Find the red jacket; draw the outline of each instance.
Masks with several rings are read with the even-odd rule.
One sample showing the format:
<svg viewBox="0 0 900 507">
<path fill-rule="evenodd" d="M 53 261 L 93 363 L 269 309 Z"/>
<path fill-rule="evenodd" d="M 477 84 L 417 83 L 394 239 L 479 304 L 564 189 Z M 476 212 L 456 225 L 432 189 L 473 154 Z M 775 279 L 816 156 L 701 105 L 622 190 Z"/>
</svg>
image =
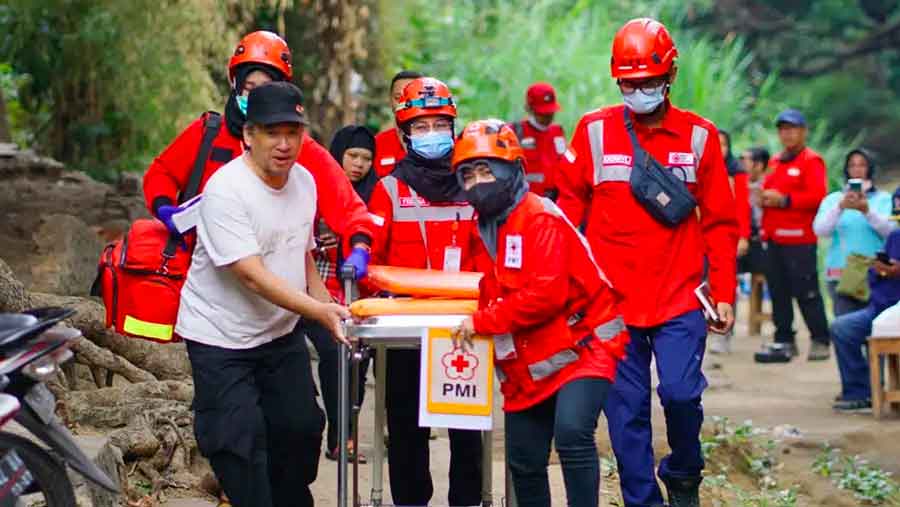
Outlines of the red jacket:
<svg viewBox="0 0 900 507">
<path fill-rule="evenodd" d="M 827 180 L 825 164 L 821 156 L 807 147 L 791 159 L 785 161 L 786 153 L 779 153 L 769 161 L 770 173 L 766 176 L 762 186 L 763 190 L 774 189 L 787 196 L 789 201 L 785 208 L 768 207 L 764 208 L 762 222 L 763 239 L 779 244 L 793 245 L 817 243 L 817 237 L 813 231 L 812 224 L 819 206 L 827 191 Z"/>
<path fill-rule="evenodd" d="M 504 410 L 509 412 L 523 410 L 542 402 L 572 380 L 590 377 L 614 380 L 617 358 L 623 357 L 629 334 L 617 306 L 621 298 L 612 288 L 595 262 L 585 241 L 552 202 L 530 192 L 499 228 L 496 254 L 492 256 L 484 249 L 476 262 L 485 274 L 481 281 L 479 309 L 473 317 L 475 331 L 483 335 L 494 335 L 496 365 L 504 399 Z"/>
<path fill-rule="evenodd" d="M 308 170 L 317 182 L 318 212 L 338 235 L 346 240 L 347 247 L 360 240 L 360 235 L 372 240 L 374 231 L 372 221 L 363 202 L 356 193 L 342 169 L 325 149 L 305 133 L 297 162 Z M 186 186 L 201 142 L 203 121 L 199 118 L 190 125 L 162 152 L 153 161 L 145 174 L 143 183 L 146 205 L 152 214 L 155 208 L 154 202 L 162 196 L 176 203 L 178 193 Z M 241 141 L 230 133 L 223 119 L 223 125 L 213 142 L 211 154 L 205 168 L 200 187 L 201 193 L 210 176 L 219 168 L 243 152 Z"/>
<path fill-rule="evenodd" d="M 380 177 L 386 176 L 392 172 L 396 163 L 406 156 L 406 150 L 399 136 L 399 131 L 395 127 L 384 130 L 375 136 L 375 157 L 373 165 L 377 175 Z"/>
<path fill-rule="evenodd" d="M 481 247 L 473 217 L 474 209 L 466 202 L 431 203 L 421 197 L 414 197 L 412 189 L 405 183 L 393 176 L 386 176 L 379 181 L 370 197 L 369 208 L 377 225 L 373 243 L 372 264 L 442 270 L 455 254 L 445 259 L 449 246 L 459 248 L 459 270 L 473 271 L 473 253 Z M 424 228 L 426 238 L 423 239 L 422 228 Z"/>
<path fill-rule="evenodd" d="M 529 183 L 530 190 L 542 196 L 549 190 L 556 191 L 555 175 L 560 159 L 566 148 L 566 140 L 564 132 L 561 126 L 557 124 L 552 124 L 544 131 L 535 128 L 527 119 L 512 124 L 525 154 L 526 162 L 526 179 Z"/>
<path fill-rule="evenodd" d="M 629 181 L 633 154 L 631 142 L 623 121 L 624 106 L 620 105 L 588 113 L 579 122 L 556 179 L 560 190 L 559 205 L 574 224 L 587 223 L 586 233 L 598 263 L 625 297 L 623 310 L 628 326 L 654 327 L 686 312 L 701 308 L 693 290 L 703 282 L 704 258 L 709 262 L 709 280 L 713 297 L 718 302 L 733 303 L 735 295 L 737 224 L 734 201 L 723 160 L 716 127 L 705 118 L 669 105 L 660 127 L 651 129 L 633 121 L 639 142 L 660 164 L 682 168 L 674 174 L 685 175 L 687 187 L 698 202 L 697 212 L 672 229 L 655 220 L 632 195 Z"/>
</svg>

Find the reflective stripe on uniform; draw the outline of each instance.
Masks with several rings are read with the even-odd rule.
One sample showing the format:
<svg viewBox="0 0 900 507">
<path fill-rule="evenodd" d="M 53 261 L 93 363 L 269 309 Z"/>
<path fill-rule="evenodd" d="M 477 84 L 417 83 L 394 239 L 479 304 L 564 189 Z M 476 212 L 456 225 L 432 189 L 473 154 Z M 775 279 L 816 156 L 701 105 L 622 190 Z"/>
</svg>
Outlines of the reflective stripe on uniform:
<svg viewBox="0 0 900 507">
<path fill-rule="evenodd" d="M 474 209 L 469 205 L 463 205 L 412 207 L 400 207 L 399 184 L 397 178 L 389 175 L 381 180 L 387 191 L 392 203 L 394 222 L 418 222 L 422 221 L 433 222 L 464 220 L 471 220 L 474 214 Z M 414 195 L 414 199 L 419 198 Z"/>
<path fill-rule="evenodd" d="M 494 343 L 495 353 L 498 360 L 504 360 L 516 357 L 516 351 L 514 341 L 512 335 L 509 333 L 494 336 Z"/>
<path fill-rule="evenodd" d="M 598 177 L 598 183 L 615 181 L 622 182 L 629 182 L 631 174 L 631 166 L 625 165 L 601 165 L 600 171 Z"/>
<path fill-rule="evenodd" d="M 141 320 L 127 314 L 124 321 L 123 329 L 126 333 L 137 336 L 154 339 L 160 341 L 171 341 L 173 336 L 173 325 L 155 323 Z"/>
<path fill-rule="evenodd" d="M 546 359 L 527 365 L 530 375 L 534 381 L 539 381 L 552 375 L 559 371 L 563 368 L 579 359 L 579 355 L 574 349 L 564 349 Z"/>
<path fill-rule="evenodd" d="M 534 183 L 544 183 L 545 179 L 545 175 L 542 173 L 528 173 L 525 177 L 526 181 Z"/>
<path fill-rule="evenodd" d="M 587 129 L 594 171 L 594 185 L 599 184 L 601 180 L 603 153 L 603 120 L 597 120 L 587 125 Z"/>
<path fill-rule="evenodd" d="M 617 316 L 617 317 L 595 327 L 593 332 L 596 337 L 602 341 L 606 341 L 611 339 L 618 335 L 621 332 L 626 329 L 626 325 L 622 316 Z"/>
<path fill-rule="evenodd" d="M 778 228 L 780 229 L 775 229 L 774 234 L 775 236 L 790 237 L 800 237 L 804 235 L 804 229 L 786 229 Z"/>
</svg>

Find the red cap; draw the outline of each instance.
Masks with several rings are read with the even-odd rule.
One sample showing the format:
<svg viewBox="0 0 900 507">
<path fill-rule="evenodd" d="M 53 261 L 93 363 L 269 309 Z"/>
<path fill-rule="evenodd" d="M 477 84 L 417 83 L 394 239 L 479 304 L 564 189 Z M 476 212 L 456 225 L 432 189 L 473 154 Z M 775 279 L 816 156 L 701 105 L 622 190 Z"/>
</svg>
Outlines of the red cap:
<svg viewBox="0 0 900 507">
<path fill-rule="evenodd" d="M 536 114 L 543 115 L 555 113 L 561 109 L 556 97 L 556 93 L 553 87 L 549 83 L 539 82 L 533 84 L 527 89 L 526 96 L 526 101 L 531 111 Z"/>
</svg>

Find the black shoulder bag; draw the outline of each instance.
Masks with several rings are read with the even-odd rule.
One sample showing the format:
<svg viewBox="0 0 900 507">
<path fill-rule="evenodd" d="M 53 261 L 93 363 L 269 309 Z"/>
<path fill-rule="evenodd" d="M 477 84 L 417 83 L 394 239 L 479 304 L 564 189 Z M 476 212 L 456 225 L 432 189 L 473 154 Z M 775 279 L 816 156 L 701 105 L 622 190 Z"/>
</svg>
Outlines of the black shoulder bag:
<svg viewBox="0 0 900 507">
<path fill-rule="evenodd" d="M 662 166 L 645 150 L 641 147 L 634 130 L 629 114 L 629 110 L 625 107 L 624 112 L 625 125 L 630 137 L 633 150 L 633 163 L 630 179 L 631 191 L 637 200 L 656 220 L 669 227 L 674 227 L 678 225 L 692 213 L 697 204 L 695 199 L 682 180 L 675 176 L 671 170 Z"/>
</svg>

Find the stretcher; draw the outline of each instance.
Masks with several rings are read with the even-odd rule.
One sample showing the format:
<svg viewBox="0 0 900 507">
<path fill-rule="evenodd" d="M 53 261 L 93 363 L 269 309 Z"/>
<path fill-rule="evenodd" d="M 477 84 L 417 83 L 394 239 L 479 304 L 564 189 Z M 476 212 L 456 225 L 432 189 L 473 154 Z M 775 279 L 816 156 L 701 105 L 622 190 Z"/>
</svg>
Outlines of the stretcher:
<svg viewBox="0 0 900 507">
<path fill-rule="evenodd" d="M 423 332 L 430 328 L 454 328 L 477 309 L 478 282 L 481 276 L 473 273 L 449 273 L 378 266 L 370 266 L 368 281 L 377 287 L 395 294 L 413 294 L 416 298 L 373 298 L 350 302 L 348 296 L 355 293 L 353 283 L 355 278 L 352 266 L 340 273 L 354 319 L 344 324 L 345 335 L 350 337 L 351 346 L 342 344 L 339 362 L 339 414 L 338 507 L 384 506 L 383 471 L 385 456 L 384 436 L 387 351 L 391 349 L 419 349 Z M 350 472 L 347 446 L 351 419 L 354 430 L 353 440 L 358 447 L 358 420 L 360 409 L 357 386 L 360 364 L 371 350 L 375 352 L 375 393 L 373 451 L 369 464 L 371 472 L 371 490 L 368 502 L 364 502 L 359 491 L 359 465 L 355 459 Z M 492 431 L 482 432 L 483 453 L 482 507 L 492 507 Z"/>
</svg>

